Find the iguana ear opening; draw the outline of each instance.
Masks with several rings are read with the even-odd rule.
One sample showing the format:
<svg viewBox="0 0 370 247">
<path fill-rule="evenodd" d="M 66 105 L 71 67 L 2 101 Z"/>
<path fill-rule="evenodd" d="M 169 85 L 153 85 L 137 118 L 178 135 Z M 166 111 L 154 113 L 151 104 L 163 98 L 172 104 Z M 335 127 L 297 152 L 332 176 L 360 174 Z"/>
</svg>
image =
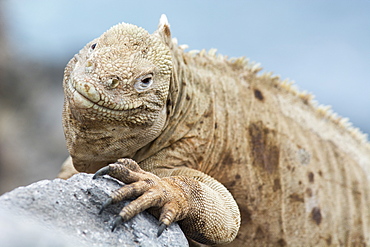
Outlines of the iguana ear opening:
<svg viewBox="0 0 370 247">
<path fill-rule="evenodd" d="M 158 35 L 167 46 L 172 47 L 170 25 L 167 18 L 165 14 L 162 14 L 160 19 L 159 21 L 158 28 L 154 33 L 154 35 Z"/>
</svg>

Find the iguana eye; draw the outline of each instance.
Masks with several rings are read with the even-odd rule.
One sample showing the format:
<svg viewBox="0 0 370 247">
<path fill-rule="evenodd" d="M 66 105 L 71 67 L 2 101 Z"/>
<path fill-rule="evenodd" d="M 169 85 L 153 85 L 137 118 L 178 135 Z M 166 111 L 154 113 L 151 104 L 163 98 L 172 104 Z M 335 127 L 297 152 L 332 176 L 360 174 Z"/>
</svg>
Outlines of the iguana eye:
<svg viewBox="0 0 370 247">
<path fill-rule="evenodd" d="M 90 48 L 92 49 L 90 50 L 94 50 L 97 44 L 95 43 L 93 44 L 92 44 Z"/>
<path fill-rule="evenodd" d="M 143 91 L 149 88 L 153 83 L 153 76 L 152 74 L 148 74 L 146 75 L 141 77 L 137 79 L 137 81 L 134 86 L 135 86 L 136 90 L 141 91 Z"/>
</svg>

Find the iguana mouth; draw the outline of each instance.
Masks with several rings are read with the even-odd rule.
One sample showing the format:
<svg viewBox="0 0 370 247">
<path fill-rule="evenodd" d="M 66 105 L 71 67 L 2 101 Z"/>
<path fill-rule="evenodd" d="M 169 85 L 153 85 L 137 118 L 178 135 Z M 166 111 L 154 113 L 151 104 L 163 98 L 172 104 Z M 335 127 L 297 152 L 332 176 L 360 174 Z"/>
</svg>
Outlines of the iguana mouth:
<svg viewBox="0 0 370 247">
<path fill-rule="evenodd" d="M 122 114 L 123 111 L 127 111 L 137 109 L 142 106 L 142 102 L 132 102 L 134 103 L 127 102 L 119 104 L 108 104 L 105 100 L 101 100 L 101 95 L 95 88 L 91 86 L 87 86 L 88 84 L 77 83 L 73 81 L 69 81 L 67 84 L 67 92 L 68 90 L 71 97 L 79 107 L 92 109 L 96 110 L 100 112 L 114 112 L 117 114 Z"/>
</svg>

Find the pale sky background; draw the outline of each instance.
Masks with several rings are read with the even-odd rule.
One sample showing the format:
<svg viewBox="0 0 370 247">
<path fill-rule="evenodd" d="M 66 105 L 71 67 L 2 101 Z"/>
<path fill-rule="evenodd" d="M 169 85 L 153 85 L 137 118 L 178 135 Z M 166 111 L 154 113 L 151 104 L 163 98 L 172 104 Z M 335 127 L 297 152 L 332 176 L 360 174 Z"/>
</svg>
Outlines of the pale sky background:
<svg viewBox="0 0 370 247">
<path fill-rule="evenodd" d="M 283 78 L 294 80 L 299 88 L 313 93 L 320 103 L 333 106 L 335 112 L 350 119 L 353 124 L 370 134 L 370 1 L 318 0 L 302 0 L 290 1 L 286 0 L 254 1 L 138 1 L 54 0 L 5 0 L 5 17 L 9 25 L 10 40 L 20 56 L 33 58 L 57 64 L 66 64 L 71 57 L 88 42 L 102 33 L 116 23 L 126 22 L 142 26 L 150 32 L 155 31 L 161 13 L 165 13 L 169 20 L 173 37 L 177 37 L 180 44 L 188 44 L 190 49 L 217 48 L 219 53 L 233 57 L 245 56 L 261 64 L 265 71 L 271 71 Z"/>
</svg>

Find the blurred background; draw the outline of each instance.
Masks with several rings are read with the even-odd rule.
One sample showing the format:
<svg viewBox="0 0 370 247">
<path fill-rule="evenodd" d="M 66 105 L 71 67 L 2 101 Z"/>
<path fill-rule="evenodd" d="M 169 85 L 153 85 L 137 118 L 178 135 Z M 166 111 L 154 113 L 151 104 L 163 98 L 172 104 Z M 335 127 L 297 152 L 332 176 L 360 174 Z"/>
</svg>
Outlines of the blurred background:
<svg viewBox="0 0 370 247">
<path fill-rule="evenodd" d="M 313 93 L 321 104 L 331 105 L 338 114 L 349 118 L 353 124 L 366 133 L 370 132 L 370 1 L 316 0 L 290 1 L 286 0 L 242 1 L 159 1 L 119 1 L 107 0 L 103 1 L 69 0 L 0 0 L 0 194 L 22 185 L 27 185 L 35 181 L 54 178 L 67 155 L 61 123 L 61 114 L 63 102 L 62 80 L 64 67 L 70 58 L 89 41 L 99 36 L 114 24 L 121 22 L 133 23 L 152 32 L 156 29 L 160 14 L 165 13 L 169 20 L 173 37 L 177 37 L 180 44 L 188 44 L 190 49 L 217 48 L 219 53 L 233 57 L 245 56 L 261 64 L 265 71 L 271 71 L 284 79 L 288 78 L 295 81 L 299 88 Z"/>
</svg>

